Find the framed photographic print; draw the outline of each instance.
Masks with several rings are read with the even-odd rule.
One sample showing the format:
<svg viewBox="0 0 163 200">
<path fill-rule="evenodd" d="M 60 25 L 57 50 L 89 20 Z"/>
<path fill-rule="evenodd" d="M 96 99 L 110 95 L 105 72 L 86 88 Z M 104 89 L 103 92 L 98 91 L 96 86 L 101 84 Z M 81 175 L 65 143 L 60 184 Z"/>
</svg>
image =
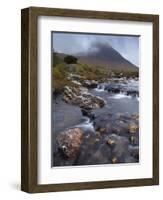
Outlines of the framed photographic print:
<svg viewBox="0 0 163 200">
<path fill-rule="evenodd" d="M 22 161 L 21 170 L 21 187 L 23 191 L 31 193 L 74 190 L 137 186 L 158 185 L 159 181 L 159 19 L 159 15 L 91 11 L 48 8 L 31 7 L 21 10 L 22 28 L 22 52 L 21 56 L 22 60 L 22 114 L 21 157 Z"/>
</svg>

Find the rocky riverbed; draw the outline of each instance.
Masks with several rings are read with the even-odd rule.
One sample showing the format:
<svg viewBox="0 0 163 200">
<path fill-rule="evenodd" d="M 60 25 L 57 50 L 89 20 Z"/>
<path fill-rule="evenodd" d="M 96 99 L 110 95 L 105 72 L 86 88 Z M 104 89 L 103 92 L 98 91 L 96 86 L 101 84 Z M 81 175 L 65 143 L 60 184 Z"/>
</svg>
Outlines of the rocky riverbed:
<svg viewBox="0 0 163 200">
<path fill-rule="evenodd" d="M 126 79 L 125 77 L 108 79 L 100 82 L 87 80 L 83 77 L 71 73 L 69 77 L 73 84 L 65 87 L 64 92 L 53 96 L 53 121 L 52 125 L 53 135 L 52 146 L 53 166 L 89 165 L 125 163 L 134 163 L 139 162 L 139 90 L 138 85 L 139 81 L 138 78 L 130 78 Z"/>
</svg>

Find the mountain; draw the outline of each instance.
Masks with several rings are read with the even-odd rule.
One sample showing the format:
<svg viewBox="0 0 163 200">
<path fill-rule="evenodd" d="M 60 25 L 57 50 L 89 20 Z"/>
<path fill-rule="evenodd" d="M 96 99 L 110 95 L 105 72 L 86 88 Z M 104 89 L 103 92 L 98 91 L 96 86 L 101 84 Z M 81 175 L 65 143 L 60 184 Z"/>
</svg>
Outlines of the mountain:
<svg viewBox="0 0 163 200">
<path fill-rule="evenodd" d="M 120 69 L 127 70 L 138 71 L 138 67 L 126 59 L 117 51 L 112 47 L 109 45 L 102 44 L 98 43 L 100 44 L 96 44 L 90 49 L 89 53 L 85 54 L 80 54 L 76 57 L 78 57 L 78 62 L 84 64 L 88 64 L 98 66 L 104 66 L 112 69 Z"/>
<path fill-rule="evenodd" d="M 109 69 L 117 70 L 134 71 L 138 72 L 139 68 L 135 65 L 126 59 L 117 51 L 111 46 L 107 44 L 107 45 L 99 43 L 97 43 L 93 45 L 92 46 L 88 53 L 84 53 L 73 55 L 74 56 L 78 58 L 78 63 L 85 64 L 93 65 L 99 67 L 101 66 L 106 67 Z M 59 63 L 64 62 L 64 57 L 65 57 L 69 54 L 67 54 L 55 52 L 53 53 L 53 57 L 54 63 L 55 65 Z"/>
</svg>

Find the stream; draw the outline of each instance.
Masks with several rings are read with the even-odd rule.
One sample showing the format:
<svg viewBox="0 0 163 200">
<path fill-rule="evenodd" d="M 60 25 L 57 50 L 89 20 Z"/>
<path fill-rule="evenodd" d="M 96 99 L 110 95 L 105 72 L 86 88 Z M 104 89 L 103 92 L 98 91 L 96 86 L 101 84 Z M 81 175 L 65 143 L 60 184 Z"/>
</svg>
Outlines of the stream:
<svg viewBox="0 0 163 200">
<path fill-rule="evenodd" d="M 111 158 L 113 157 L 112 154 L 115 154 L 119 161 L 118 163 L 125 163 L 138 162 L 138 155 L 131 156 L 130 148 L 133 153 L 133 148 L 139 147 L 139 134 L 137 134 L 136 138 L 134 143 L 130 143 L 131 135 L 126 131 L 125 127 L 129 125 L 133 120 L 131 116 L 134 116 L 135 114 L 139 114 L 139 81 L 134 79 L 124 80 L 119 79 L 112 82 L 108 81 L 108 82 L 98 84 L 96 88 L 89 89 L 89 93 L 100 97 L 104 99 L 106 103 L 104 107 L 91 110 L 91 113 L 93 113 L 94 119 L 92 119 L 87 116 L 83 116 L 82 112 L 80 107 L 73 105 L 67 103 L 62 100 L 62 95 L 59 95 L 54 98 L 52 104 L 53 109 L 52 114 L 52 133 L 53 143 L 52 141 L 53 166 L 85 165 L 106 164 L 113 163 Z M 67 160 L 63 158 L 58 154 L 56 142 L 56 138 L 58 134 L 66 129 L 72 128 L 77 127 L 81 128 L 86 136 L 82 145 L 80 153 L 77 159 L 73 159 Z M 124 149 L 117 149 L 115 152 L 110 148 L 106 145 L 106 139 L 109 135 L 104 134 L 99 138 L 99 132 L 97 132 L 98 128 L 106 125 L 110 127 L 110 137 L 115 134 L 115 137 L 121 137 L 126 139 L 124 144 L 119 145 L 119 147 Z M 117 132 L 115 131 L 116 129 L 121 131 Z M 118 153 L 121 151 L 123 153 Z M 124 153 L 120 156 L 118 155 Z"/>
</svg>

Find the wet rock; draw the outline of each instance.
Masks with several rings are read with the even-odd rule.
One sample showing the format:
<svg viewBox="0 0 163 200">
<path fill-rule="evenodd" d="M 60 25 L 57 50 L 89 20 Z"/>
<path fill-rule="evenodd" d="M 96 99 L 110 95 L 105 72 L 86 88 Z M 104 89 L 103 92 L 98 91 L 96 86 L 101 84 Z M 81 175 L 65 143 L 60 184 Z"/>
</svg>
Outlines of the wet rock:
<svg viewBox="0 0 163 200">
<path fill-rule="evenodd" d="M 130 138 L 130 141 L 132 145 L 138 144 L 139 140 L 138 142 L 138 137 L 136 137 L 132 135 Z"/>
<path fill-rule="evenodd" d="M 82 83 L 83 86 L 89 88 L 96 88 L 98 84 L 98 82 L 94 80 L 83 80 Z"/>
<path fill-rule="evenodd" d="M 106 127 L 103 127 L 99 129 L 99 132 L 102 133 L 106 133 L 108 131 Z"/>
<path fill-rule="evenodd" d="M 82 85 L 83 87 L 90 88 L 96 88 L 98 84 L 98 82 L 94 80 L 88 80 L 83 76 L 82 76 L 75 74 L 70 74 L 68 78 L 70 80 L 73 82 L 79 84 L 77 85 Z"/>
<path fill-rule="evenodd" d="M 90 165 L 92 163 L 96 163 L 96 165 L 99 164 L 108 164 L 109 162 L 107 156 L 104 155 L 102 151 L 103 150 L 99 150 L 95 152 L 92 156 L 87 162 L 87 165 Z"/>
<path fill-rule="evenodd" d="M 98 84 L 96 89 L 100 90 L 104 90 L 102 91 L 106 90 L 106 87 L 104 83 L 100 83 L 102 84 Z"/>
<path fill-rule="evenodd" d="M 132 123 L 130 124 L 129 125 L 129 132 L 132 134 L 134 134 L 138 132 L 139 131 L 139 127 L 136 123 Z"/>
<path fill-rule="evenodd" d="M 108 133 L 106 134 L 108 134 L 110 130 L 110 124 L 108 125 L 107 123 L 105 127 L 102 127 L 96 128 L 96 135 L 98 135 L 100 137 L 104 134 Z"/>
<path fill-rule="evenodd" d="M 75 80 L 79 82 L 80 82 L 85 79 L 84 77 L 76 74 L 70 73 L 69 76 L 69 80 Z"/>
<path fill-rule="evenodd" d="M 136 158 L 138 162 L 139 158 L 139 146 L 133 146 L 129 145 L 129 149 L 131 156 L 135 158 L 135 160 Z"/>
<path fill-rule="evenodd" d="M 79 86 L 81 86 L 81 83 L 75 80 L 72 80 L 71 82 L 76 85 Z"/>
<path fill-rule="evenodd" d="M 101 133 L 98 131 L 96 131 L 95 134 L 98 138 L 99 137 L 101 136 Z"/>
<path fill-rule="evenodd" d="M 139 160 L 139 146 L 134 146 L 129 144 L 129 140 L 125 137 L 116 135 L 117 134 L 111 134 L 107 139 L 107 143 L 111 149 L 111 162 L 114 163 L 123 163 L 123 162 L 127 163 L 134 162 L 138 162 Z"/>
<path fill-rule="evenodd" d="M 124 122 L 129 122 L 131 119 L 131 115 L 128 113 L 116 113 L 115 115 L 115 119 L 120 120 Z"/>
<path fill-rule="evenodd" d="M 128 131 L 128 123 L 125 122 L 121 120 L 115 120 L 113 123 L 112 132 L 116 133 L 117 134 L 121 134 L 129 132 Z"/>
<path fill-rule="evenodd" d="M 95 141 L 98 142 L 101 140 L 99 138 L 95 138 Z"/>
<path fill-rule="evenodd" d="M 127 138 L 122 136 L 119 136 L 115 134 L 111 134 L 108 138 L 107 140 L 107 144 L 111 147 L 112 151 L 112 163 L 123 162 L 124 162 L 124 159 L 129 156 L 128 147 L 129 142 Z M 115 159 L 113 161 L 113 158 L 117 158 Z"/>
<path fill-rule="evenodd" d="M 95 130 L 99 132 L 101 128 L 102 131 L 102 128 L 106 128 L 106 131 L 109 131 L 111 126 L 112 115 L 108 113 L 106 114 L 104 114 L 96 116 L 96 118 L 94 120 L 94 126 Z"/>
<path fill-rule="evenodd" d="M 74 129 L 69 129 L 64 131 L 64 132 L 59 133 L 59 134 L 57 138 L 58 148 L 63 155 L 64 156 L 68 158 L 72 158 L 76 157 L 79 151 L 81 145 L 83 141 L 83 133 L 81 129 L 77 128 L 72 128 Z"/>
<path fill-rule="evenodd" d="M 133 119 L 137 121 L 139 120 L 139 114 L 133 114 L 132 116 L 132 120 Z"/>
<path fill-rule="evenodd" d="M 109 147 L 105 144 L 102 144 L 101 141 L 100 139 L 100 141 L 95 143 L 94 146 L 96 145 L 96 148 L 98 145 L 98 148 L 94 149 L 94 151 L 89 154 L 88 158 L 89 159 L 85 161 L 88 165 L 93 163 L 96 164 L 107 164 L 111 163 L 111 159 L 108 158 L 111 158 L 111 153 L 110 148 L 107 148 Z M 91 149 L 95 148 L 92 145 Z"/>
<path fill-rule="evenodd" d="M 117 94 L 123 91 L 122 85 L 118 83 L 114 84 L 116 83 L 111 83 L 105 86 L 105 90 L 107 90 L 109 92 Z"/>
<path fill-rule="evenodd" d="M 105 104 L 105 102 L 101 97 L 95 96 L 89 93 L 87 88 L 81 87 L 76 88 L 74 87 L 65 86 L 63 97 L 63 100 L 68 103 L 71 104 L 77 105 L 82 108 L 87 109 L 91 109 L 103 107 Z"/>
<path fill-rule="evenodd" d="M 90 137 L 88 142 L 89 142 L 90 145 L 94 145 L 97 141 L 99 141 L 101 140 L 97 137 Z"/>
<path fill-rule="evenodd" d="M 114 94 L 123 93 L 125 95 L 133 97 L 138 97 L 139 95 L 139 91 L 137 87 L 138 86 L 133 86 L 133 81 L 128 80 L 128 81 L 124 78 L 121 79 L 121 78 L 117 79 L 113 79 L 109 81 L 111 82 L 105 86 L 105 90 L 106 90 L 110 93 L 116 93 Z"/>
<path fill-rule="evenodd" d="M 109 138 L 107 142 L 107 144 L 110 144 L 108 145 L 113 146 L 115 144 L 115 140 L 110 138 Z"/>
<path fill-rule="evenodd" d="M 81 108 L 81 113 L 82 111 L 83 116 L 87 116 L 88 117 L 92 120 L 95 119 L 95 115 L 94 112 L 93 114 L 91 110 L 87 109 Z"/>
<path fill-rule="evenodd" d="M 117 157 L 113 157 L 112 160 L 112 164 L 114 164 L 118 163 L 118 161 Z"/>
<path fill-rule="evenodd" d="M 117 94 L 120 93 L 121 89 L 120 91 L 120 88 L 108 88 L 107 91 L 110 92 Z"/>
<path fill-rule="evenodd" d="M 127 96 L 130 96 L 135 97 L 139 95 L 138 91 L 133 90 L 129 90 L 126 92 Z"/>
</svg>

